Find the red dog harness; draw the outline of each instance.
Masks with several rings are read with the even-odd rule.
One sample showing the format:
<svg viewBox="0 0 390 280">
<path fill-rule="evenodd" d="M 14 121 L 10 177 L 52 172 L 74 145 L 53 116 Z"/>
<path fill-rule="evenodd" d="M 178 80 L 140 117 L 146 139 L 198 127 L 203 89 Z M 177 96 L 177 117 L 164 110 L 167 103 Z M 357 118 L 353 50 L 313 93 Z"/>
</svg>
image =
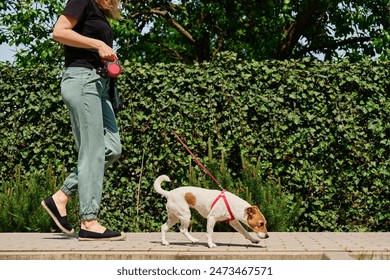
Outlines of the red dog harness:
<svg viewBox="0 0 390 280">
<path fill-rule="evenodd" d="M 224 201 L 226 207 L 230 216 L 230 218 L 226 220 L 231 221 L 235 220 L 235 218 L 232 212 L 229 204 L 227 199 L 225 195 L 225 190 L 222 190 L 220 194 L 216 198 L 213 202 L 211 206 L 211 210 L 213 208 L 220 198 L 222 198 Z"/>
</svg>

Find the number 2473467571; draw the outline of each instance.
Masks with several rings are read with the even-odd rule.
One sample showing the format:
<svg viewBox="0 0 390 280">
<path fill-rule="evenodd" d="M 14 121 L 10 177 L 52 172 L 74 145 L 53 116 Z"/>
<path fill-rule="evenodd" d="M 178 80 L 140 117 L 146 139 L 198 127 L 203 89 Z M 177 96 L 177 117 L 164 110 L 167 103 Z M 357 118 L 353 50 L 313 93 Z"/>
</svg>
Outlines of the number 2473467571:
<svg viewBox="0 0 390 280">
<path fill-rule="evenodd" d="M 236 267 L 228 266 L 224 267 L 220 266 L 222 267 L 210 267 L 209 271 L 209 275 L 235 275 L 239 276 L 248 275 L 259 275 L 269 276 L 273 275 L 271 269 L 271 267 Z"/>
</svg>

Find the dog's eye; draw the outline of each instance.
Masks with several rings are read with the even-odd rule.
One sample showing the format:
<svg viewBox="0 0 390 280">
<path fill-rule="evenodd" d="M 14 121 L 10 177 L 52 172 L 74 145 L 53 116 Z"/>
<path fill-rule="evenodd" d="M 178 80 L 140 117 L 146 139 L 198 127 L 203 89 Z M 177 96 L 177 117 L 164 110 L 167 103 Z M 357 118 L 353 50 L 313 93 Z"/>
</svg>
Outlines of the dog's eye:
<svg viewBox="0 0 390 280">
<path fill-rule="evenodd" d="M 264 222 L 259 222 L 259 226 L 262 227 L 264 226 Z"/>
</svg>

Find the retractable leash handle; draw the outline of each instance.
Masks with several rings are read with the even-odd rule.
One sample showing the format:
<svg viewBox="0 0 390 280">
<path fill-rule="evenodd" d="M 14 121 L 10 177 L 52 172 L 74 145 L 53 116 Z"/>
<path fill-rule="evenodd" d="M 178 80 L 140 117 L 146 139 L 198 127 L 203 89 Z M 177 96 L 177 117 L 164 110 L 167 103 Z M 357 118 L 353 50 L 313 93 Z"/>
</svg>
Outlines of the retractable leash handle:
<svg viewBox="0 0 390 280">
<path fill-rule="evenodd" d="M 108 62 L 105 64 L 105 68 L 108 74 L 111 78 L 117 78 L 121 73 L 122 68 L 121 67 L 118 59 L 115 60 L 111 62 Z"/>
</svg>

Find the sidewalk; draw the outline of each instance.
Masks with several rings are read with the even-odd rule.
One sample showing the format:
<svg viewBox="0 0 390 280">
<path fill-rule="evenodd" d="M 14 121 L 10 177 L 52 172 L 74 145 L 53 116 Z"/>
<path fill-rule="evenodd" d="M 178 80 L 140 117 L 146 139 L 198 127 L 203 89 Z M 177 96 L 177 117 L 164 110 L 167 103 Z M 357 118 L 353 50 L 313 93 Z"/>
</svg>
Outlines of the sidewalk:
<svg viewBox="0 0 390 280">
<path fill-rule="evenodd" d="M 171 232 L 167 234 L 167 240 L 172 244 L 168 246 L 162 246 L 160 242 L 160 233 L 128 233 L 125 241 L 110 242 L 106 241 L 78 241 L 77 236 L 69 237 L 60 233 L 0 233 L 0 260 L 128 260 L 228 260 L 255 260 L 259 259 L 276 260 L 344 260 L 363 259 L 390 260 L 390 232 L 367 233 L 295 232 L 271 232 L 269 238 L 257 244 L 252 244 L 238 233 L 214 232 L 214 242 L 219 246 L 211 249 L 207 247 L 205 233 L 193 233 L 194 237 L 199 238 L 200 242 L 192 245 L 182 234 Z"/>
</svg>

